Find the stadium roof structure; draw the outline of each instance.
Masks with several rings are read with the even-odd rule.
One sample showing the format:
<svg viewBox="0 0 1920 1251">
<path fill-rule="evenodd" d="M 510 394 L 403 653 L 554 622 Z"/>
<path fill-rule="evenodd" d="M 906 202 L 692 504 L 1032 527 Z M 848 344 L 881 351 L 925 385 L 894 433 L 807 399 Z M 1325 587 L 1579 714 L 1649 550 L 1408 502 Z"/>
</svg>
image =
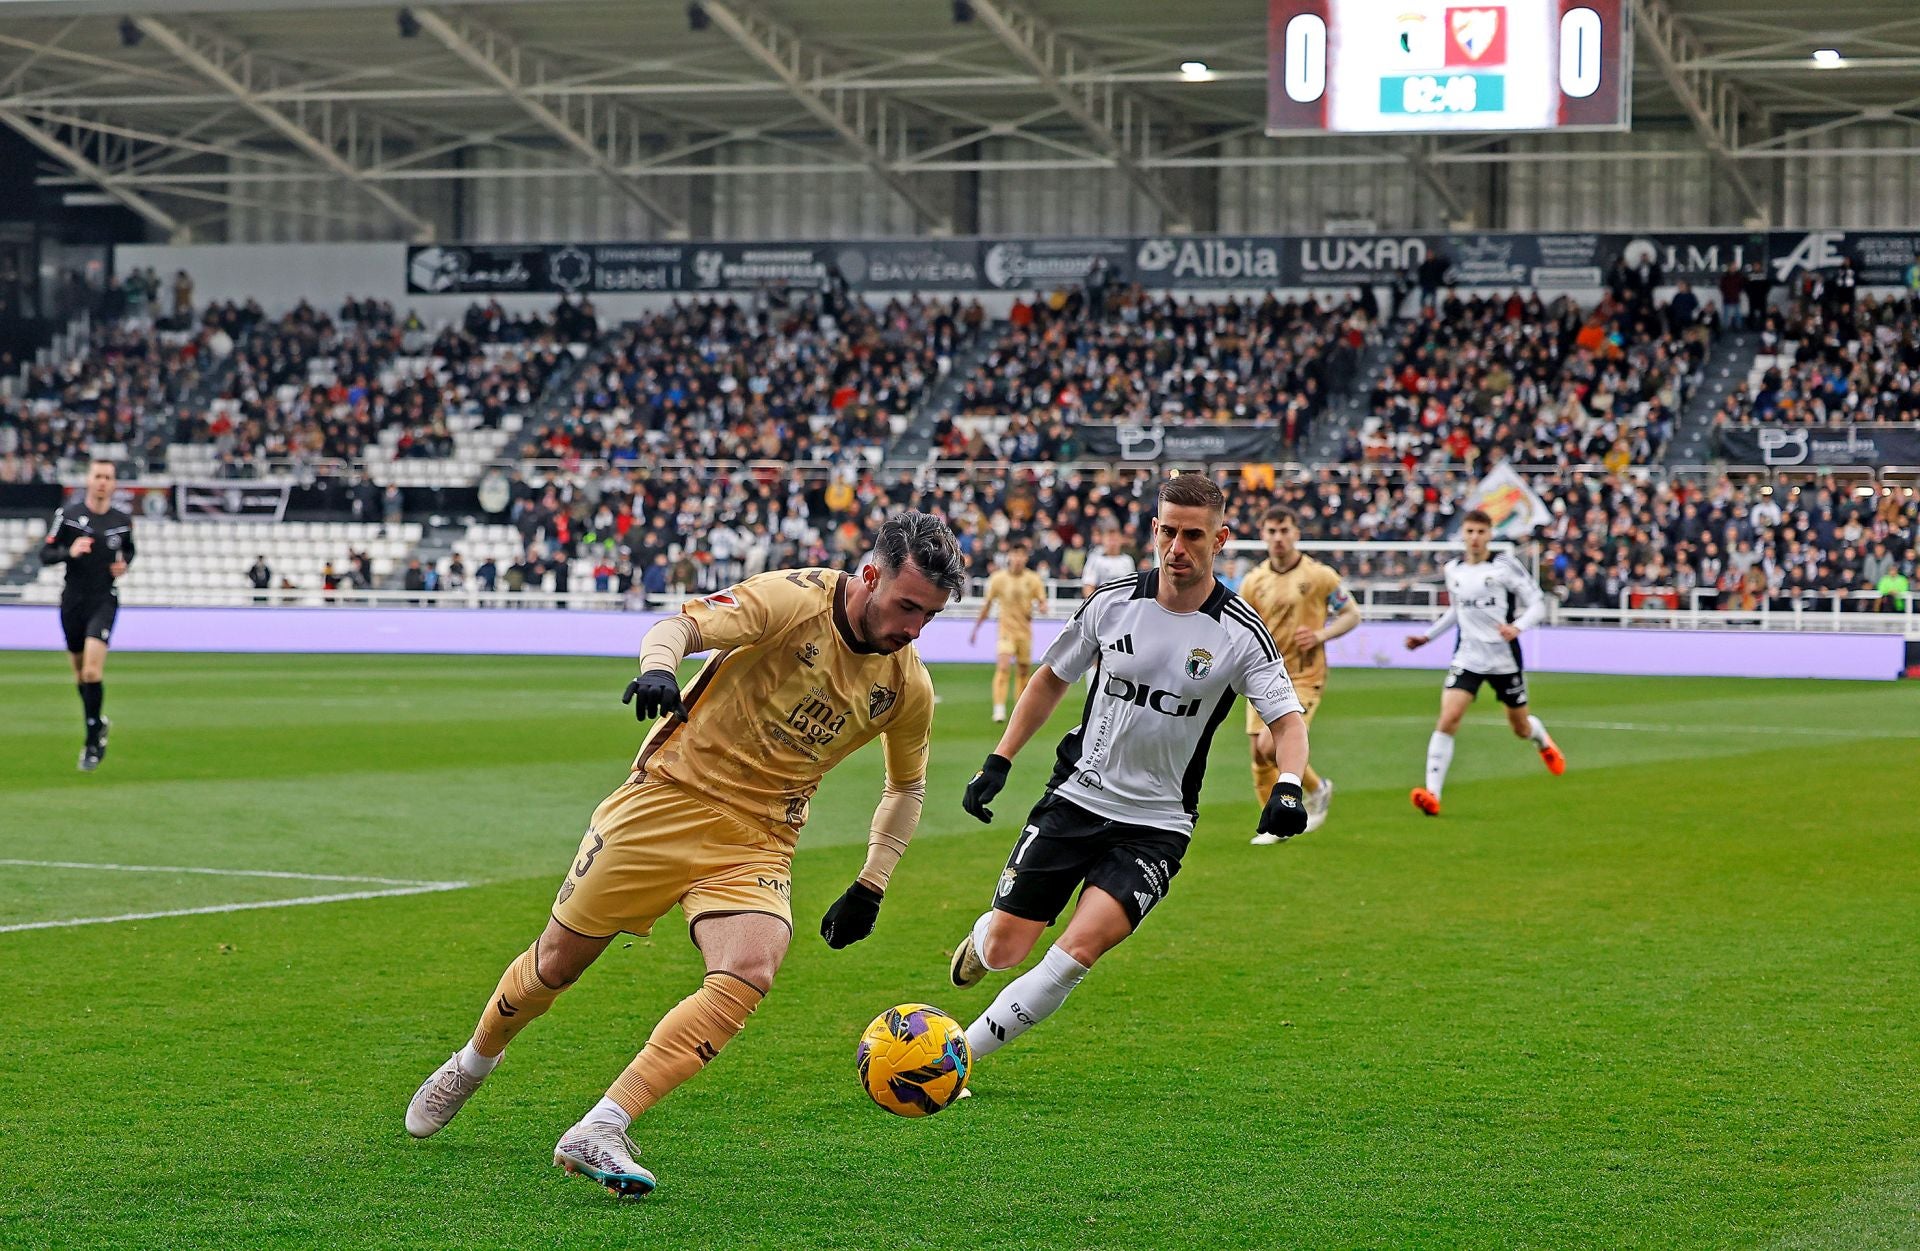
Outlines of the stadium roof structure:
<svg viewBox="0 0 1920 1251">
<path fill-rule="evenodd" d="M 956 228 L 928 177 L 998 169 L 1115 170 L 1174 227 L 1207 225 L 1194 210 L 1193 172 L 1233 165 L 1403 164 L 1450 209 L 1460 168 L 1522 159 L 1657 160 L 1661 153 L 1528 146 L 1522 158 L 1497 136 L 1314 139 L 1247 145 L 1262 134 L 1267 71 L 1265 6 L 1257 0 L 523 0 L 455 6 L 302 0 L 0 0 L 0 118 L 42 151 L 42 184 L 105 193 L 146 218 L 158 234 L 189 238 L 198 215 L 246 200 L 250 184 L 340 180 L 391 215 L 395 237 L 428 238 L 434 227 L 396 191 L 407 183 L 592 174 L 641 207 L 660 238 L 687 234 L 686 196 L 667 193 L 675 180 L 860 170 L 885 183 L 928 234 Z M 1659 124 L 1707 152 L 1757 222 L 1767 217 L 1750 175 L 1757 163 L 1821 153 L 1820 138 L 1858 121 L 1920 125 L 1920 6 L 1909 0 L 1629 0 L 1636 27 L 1635 126 Z M 1918 143 L 1837 149 L 1847 155 L 1920 156 Z M 530 157 L 513 164 L 473 159 L 484 148 Z"/>
</svg>

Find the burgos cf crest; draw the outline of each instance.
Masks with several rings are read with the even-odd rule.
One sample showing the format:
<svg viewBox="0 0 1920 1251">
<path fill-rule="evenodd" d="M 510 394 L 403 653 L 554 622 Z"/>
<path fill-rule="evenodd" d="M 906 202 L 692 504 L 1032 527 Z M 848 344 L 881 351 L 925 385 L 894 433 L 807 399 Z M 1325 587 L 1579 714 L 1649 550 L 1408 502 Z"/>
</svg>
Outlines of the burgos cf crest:
<svg viewBox="0 0 1920 1251">
<path fill-rule="evenodd" d="M 1195 648 L 1190 653 L 1185 663 L 1185 672 L 1190 679 L 1199 680 L 1206 678 L 1211 670 L 1214 658 L 1211 652 L 1201 648 Z"/>
<path fill-rule="evenodd" d="M 869 700 L 869 721 L 876 720 L 893 706 L 897 698 L 897 693 L 889 688 L 875 684 L 870 691 Z"/>
</svg>

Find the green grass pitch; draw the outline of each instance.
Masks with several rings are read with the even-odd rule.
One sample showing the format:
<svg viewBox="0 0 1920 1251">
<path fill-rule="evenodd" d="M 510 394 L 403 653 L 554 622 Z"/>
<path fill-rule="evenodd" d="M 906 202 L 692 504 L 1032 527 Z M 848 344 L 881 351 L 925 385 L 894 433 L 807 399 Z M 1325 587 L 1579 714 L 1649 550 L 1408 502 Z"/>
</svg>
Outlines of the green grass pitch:
<svg viewBox="0 0 1920 1251">
<path fill-rule="evenodd" d="M 960 812 L 959 791 L 993 741 L 986 670 L 942 667 L 929 809 L 871 940 L 835 954 L 816 937 L 817 918 L 858 866 L 880 775 L 873 747 L 827 781 L 795 867 L 796 943 L 772 995 L 734 1046 L 634 1129 L 660 1192 L 626 1204 L 550 1165 L 553 1141 L 600 1093 L 699 969 L 677 914 L 646 940 L 622 941 L 533 1028 L 449 1131 L 424 1143 L 406 1137 L 401 1114 L 415 1084 L 465 1036 L 502 966 L 534 937 L 592 806 L 621 779 L 640 732 L 618 701 L 628 661 L 115 655 L 107 672 L 112 754 L 98 775 L 77 774 L 78 702 L 58 654 L 0 656 L 0 859 L 471 882 L 462 890 L 0 933 L 0 1248 L 614 1248 L 1916 1247 L 1920 1238 L 1920 686 L 1535 676 L 1533 697 L 1572 765 L 1555 780 L 1484 698 L 1464 729 L 1442 819 L 1409 808 L 1437 700 L 1435 675 L 1337 672 L 1314 737 L 1315 759 L 1339 784 L 1327 829 L 1278 848 L 1248 847 L 1254 816 L 1243 735 L 1219 735 L 1195 845 L 1165 907 L 1091 974 L 1060 1014 L 975 1069 L 976 1098 L 926 1122 L 888 1118 L 859 1093 L 852 1050 L 865 1021 L 891 1003 L 925 999 L 968 1021 L 993 992 L 946 985 L 947 952 L 988 898 L 1023 813 L 1040 791 L 1058 724 L 1019 762 L 992 829 Z M 0 863 L 0 926 L 404 887 L 292 877 L 132 872 Z"/>
</svg>

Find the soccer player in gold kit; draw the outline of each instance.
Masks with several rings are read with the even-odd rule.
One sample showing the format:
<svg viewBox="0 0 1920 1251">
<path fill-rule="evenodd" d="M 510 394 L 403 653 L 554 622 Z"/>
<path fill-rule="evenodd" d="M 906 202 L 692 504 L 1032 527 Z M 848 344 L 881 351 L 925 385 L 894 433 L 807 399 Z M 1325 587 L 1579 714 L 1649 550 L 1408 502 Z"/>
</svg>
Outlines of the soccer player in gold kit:
<svg viewBox="0 0 1920 1251">
<path fill-rule="evenodd" d="M 699 989 L 661 1017 L 646 1044 L 595 1107 L 559 1139 L 554 1163 L 625 1195 L 645 1195 L 656 1185 L 627 1134 L 630 1123 L 716 1056 L 765 996 L 791 942 L 790 879 L 793 850 L 821 778 L 862 744 L 884 736 L 886 780 L 863 869 L 822 920 L 821 935 L 836 950 L 870 935 L 890 876 L 917 826 L 924 796 L 933 699 L 931 680 L 911 643 L 962 586 L 963 560 L 947 525 L 931 515 L 907 511 L 881 525 L 872 559 L 856 577 L 827 569 L 773 570 L 696 601 L 648 631 L 627 697 L 643 720 L 658 715 L 625 782 L 600 804 L 563 879 L 545 933 L 506 969 L 470 1040 L 420 1086 L 406 1113 L 408 1132 L 423 1139 L 446 1126 L 499 1061 L 510 1040 L 575 981 L 620 932 L 644 935 L 671 906 L 681 904 L 708 971 Z M 687 652 L 714 652 L 683 693 L 675 673 Z"/>
<path fill-rule="evenodd" d="M 989 576 L 985 598 L 968 640 L 970 644 L 976 640 L 980 628 L 997 603 L 1000 610 L 996 647 L 996 667 L 993 679 L 993 721 L 998 724 L 1006 720 L 1009 683 L 1016 701 L 1030 676 L 1032 656 L 1032 619 L 1036 609 L 1044 613 L 1048 604 L 1047 588 L 1043 579 L 1027 566 L 1031 547 L 1021 539 L 1008 546 L 1006 567 Z"/>
<path fill-rule="evenodd" d="M 1348 633 L 1360 623 L 1361 614 L 1335 570 L 1298 549 L 1300 533 L 1297 515 L 1287 506 L 1273 506 L 1262 517 L 1261 536 L 1269 557 L 1245 576 L 1238 593 L 1256 611 L 1278 645 L 1310 726 L 1324 693 L 1327 671 L 1324 642 Z M 1252 751 L 1252 768 L 1257 802 L 1264 805 L 1280 773 L 1266 725 L 1249 706 L 1247 725 Z M 1333 784 L 1308 766 L 1302 776 L 1308 833 L 1320 827 L 1328 815 Z M 1283 837 L 1263 832 L 1250 841 L 1259 846 L 1283 841 Z"/>
</svg>

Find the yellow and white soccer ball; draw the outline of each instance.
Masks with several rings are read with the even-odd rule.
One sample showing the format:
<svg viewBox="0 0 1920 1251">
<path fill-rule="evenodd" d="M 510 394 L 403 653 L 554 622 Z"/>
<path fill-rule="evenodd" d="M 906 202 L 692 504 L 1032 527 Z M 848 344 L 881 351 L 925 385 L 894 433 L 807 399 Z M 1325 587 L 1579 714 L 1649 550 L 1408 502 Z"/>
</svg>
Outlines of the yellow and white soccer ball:
<svg viewBox="0 0 1920 1251">
<path fill-rule="evenodd" d="M 964 1028 L 955 1019 L 927 1004 L 903 1004 L 884 1011 L 866 1028 L 859 1041 L 856 1058 L 861 1084 L 874 1103 L 888 1112 L 907 1118 L 933 1115 L 958 1099 L 966 1084 L 972 1062 Z"/>
</svg>

